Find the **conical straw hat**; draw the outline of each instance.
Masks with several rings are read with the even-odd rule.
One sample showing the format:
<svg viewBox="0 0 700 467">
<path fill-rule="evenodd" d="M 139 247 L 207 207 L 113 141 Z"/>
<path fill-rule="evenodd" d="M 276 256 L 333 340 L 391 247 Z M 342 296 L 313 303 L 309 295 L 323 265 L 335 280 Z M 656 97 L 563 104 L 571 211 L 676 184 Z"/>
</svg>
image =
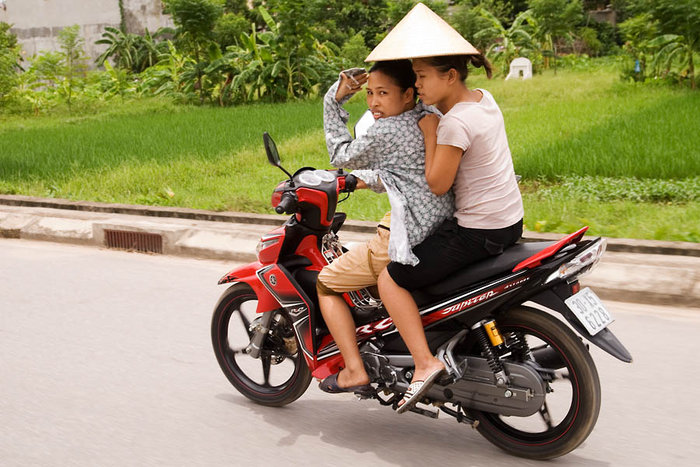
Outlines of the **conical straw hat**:
<svg viewBox="0 0 700 467">
<path fill-rule="evenodd" d="M 444 20 L 422 3 L 418 3 L 389 33 L 380 44 L 379 43 L 366 59 L 366 62 L 450 55 L 472 55 L 479 54 L 479 51 L 466 40 Z"/>
</svg>

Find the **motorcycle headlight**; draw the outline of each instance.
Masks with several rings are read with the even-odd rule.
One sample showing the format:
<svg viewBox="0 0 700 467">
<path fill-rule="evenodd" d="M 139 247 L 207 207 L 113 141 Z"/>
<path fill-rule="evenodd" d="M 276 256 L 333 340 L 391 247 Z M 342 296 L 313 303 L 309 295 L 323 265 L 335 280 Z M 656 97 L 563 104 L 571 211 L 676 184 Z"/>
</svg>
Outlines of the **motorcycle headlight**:
<svg viewBox="0 0 700 467">
<path fill-rule="evenodd" d="M 568 278 L 576 275 L 580 277 L 591 271 L 601 258 L 606 249 L 607 239 L 601 239 L 592 245 L 584 250 L 571 260 L 563 264 L 545 280 L 545 284 L 549 283 L 555 280 Z"/>
</svg>

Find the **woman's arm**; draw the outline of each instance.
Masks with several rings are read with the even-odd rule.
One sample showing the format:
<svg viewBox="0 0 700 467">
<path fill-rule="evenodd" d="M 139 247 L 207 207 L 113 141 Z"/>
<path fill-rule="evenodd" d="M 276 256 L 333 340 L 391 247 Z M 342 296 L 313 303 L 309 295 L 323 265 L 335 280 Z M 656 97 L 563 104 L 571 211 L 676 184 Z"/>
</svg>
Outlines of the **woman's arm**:
<svg viewBox="0 0 700 467">
<path fill-rule="evenodd" d="M 340 82 L 336 82 L 329 90 L 324 97 L 324 132 L 331 165 L 338 168 L 361 169 L 378 169 L 381 164 L 384 144 L 381 140 L 382 136 L 376 132 L 374 127 L 368 134 L 357 139 L 353 139 L 346 125 L 350 114 L 341 106 L 349 96 L 345 96 L 339 101 L 335 100 Z"/>
<path fill-rule="evenodd" d="M 428 174 L 426 164 L 426 179 L 431 190 L 435 194 L 439 196 L 447 193 L 454 183 L 463 153 L 462 149 L 454 146 L 442 145 L 436 145 L 430 171 Z"/>
<path fill-rule="evenodd" d="M 432 192 L 438 196 L 447 193 L 454 182 L 463 151 L 459 148 L 454 146 L 442 145 L 437 145 L 437 127 L 440 119 L 434 114 L 428 114 L 419 121 L 419 126 L 424 135 L 426 159 L 425 160 L 425 173 L 428 184 Z"/>
<path fill-rule="evenodd" d="M 379 175 L 379 172 L 375 170 L 355 170 L 351 173 L 358 179 L 358 183 L 356 189 L 367 188 L 375 192 L 380 193 L 386 192 L 386 190 Z"/>
</svg>

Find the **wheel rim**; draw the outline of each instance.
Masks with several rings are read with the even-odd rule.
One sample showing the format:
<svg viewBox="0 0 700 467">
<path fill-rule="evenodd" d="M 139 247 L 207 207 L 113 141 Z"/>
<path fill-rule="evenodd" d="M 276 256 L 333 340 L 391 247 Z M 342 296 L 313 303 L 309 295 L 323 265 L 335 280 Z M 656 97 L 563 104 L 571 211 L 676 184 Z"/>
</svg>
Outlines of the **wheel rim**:
<svg viewBox="0 0 700 467">
<path fill-rule="evenodd" d="M 278 338 L 281 330 L 290 331 L 286 314 L 281 311 L 277 311 L 270 328 L 274 335 L 266 338 L 259 358 L 255 359 L 249 356 L 245 351 L 253 334 L 250 328 L 260 321 L 262 315 L 256 313 L 257 305 L 257 297 L 252 293 L 245 293 L 232 298 L 227 303 L 218 323 L 218 351 L 224 363 L 226 372 L 232 379 L 260 396 L 278 396 L 288 391 L 299 376 L 301 368 L 300 360 L 301 356 L 297 348 L 292 354 L 284 345 L 284 341 Z"/>
<path fill-rule="evenodd" d="M 527 446 L 540 446 L 555 442 L 567 433 L 573 425 L 579 413 L 580 407 L 581 388 L 578 376 L 570 361 L 554 342 L 535 329 L 520 325 L 516 326 L 501 326 L 500 333 L 509 341 L 524 338 L 533 354 L 550 351 L 549 352 L 557 355 L 564 366 L 560 368 L 551 368 L 558 365 L 548 364 L 549 369 L 554 376 L 552 381 L 548 382 L 548 391 L 543 405 L 538 412 L 529 417 L 508 417 L 490 413 L 482 413 L 482 420 L 488 422 L 484 425 L 500 436 L 506 436 L 513 442 Z M 517 352 L 510 351 L 502 356 L 502 360 L 521 363 L 526 359 Z M 530 359 L 537 360 L 530 355 Z"/>
</svg>

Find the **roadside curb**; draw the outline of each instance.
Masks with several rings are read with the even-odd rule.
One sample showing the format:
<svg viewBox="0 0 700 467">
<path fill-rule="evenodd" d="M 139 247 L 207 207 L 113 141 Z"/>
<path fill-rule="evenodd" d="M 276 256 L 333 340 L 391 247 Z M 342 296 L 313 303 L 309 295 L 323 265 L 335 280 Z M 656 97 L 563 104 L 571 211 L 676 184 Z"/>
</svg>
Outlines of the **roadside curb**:
<svg viewBox="0 0 700 467">
<path fill-rule="evenodd" d="M 201 258 L 241 262 L 256 261 L 256 247 L 261 236 L 284 222 L 288 216 L 226 212 L 217 212 L 175 208 L 80 202 L 9 195 L 0 195 L 0 238 L 38 240 Z M 592 273 L 581 278 L 581 285 L 592 287 L 600 297 L 606 300 L 696 308 L 700 310 L 700 245 L 691 243 L 644 241 L 608 238 L 608 252 Z M 376 222 L 347 221 L 340 233 L 344 245 L 367 241 L 376 231 Z M 524 241 L 557 240 L 564 235 L 525 232 Z M 149 249 L 151 239 L 156 243 L 154 249 Z M 126 239 L 115 242 L 115 238 Z"/>
<path fill-rule="evenodd" d="M 232 212 L 222 212 L 173 207 L 117 204 L 33 197 L 18 195 L 0 195 L 0 205 L 23 207 L 34 207 L 75 211 L 119 214 L 204 221 L 279 226 L 286 220 L 287 216 L 280 215 Z M 646 240 L 611 238 L 607 238 L 607 250 L 615 252 L 689 256 L 700 257 L 700 243 Z M 343 226 L 344 231 L 373 234 L 376 228 L 376 222 L 349 220 Z M 563 234 L 549 233 L 541 233 L 525 231 L 523 235 L 523 241 L 546 241 L 560 239 Z M 0 237 L 16 234 L 4 229 L 0 229 Z"/>
</svg>

